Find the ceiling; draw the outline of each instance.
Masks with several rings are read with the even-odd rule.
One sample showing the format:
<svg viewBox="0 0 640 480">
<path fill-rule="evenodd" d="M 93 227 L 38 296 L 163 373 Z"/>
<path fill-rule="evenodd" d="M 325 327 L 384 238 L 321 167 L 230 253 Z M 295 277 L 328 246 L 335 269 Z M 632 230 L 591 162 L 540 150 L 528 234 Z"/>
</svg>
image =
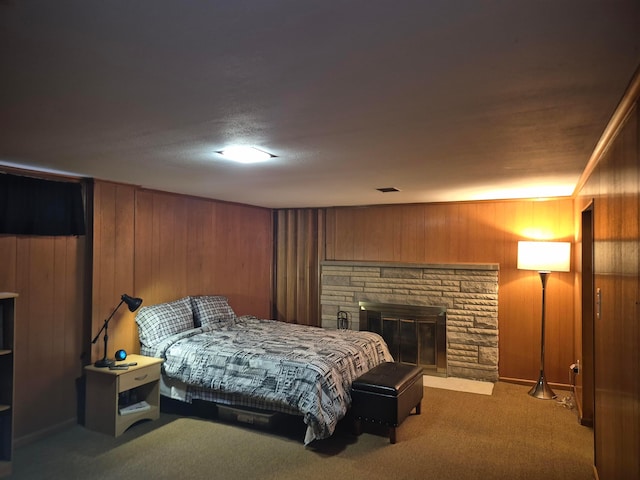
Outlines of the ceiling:
<svg viewBox="0 0 640 480">
<path fill-rule="evenodd" d="M 473 0 L 365 1 L 237 0 L 0 0 L 0 164 L 115 181 L 173 192 L 273 208 L 410 203 L 571 195 L 604 129 L 640 62 L 640 4 L 637 0 L 481 1 Z M 253 145 L 277 156 L 261 164 L 233 164 L 214 153 L 231 144 Z M 380 193 L 384 187 L 395 187 L 398 192 Z"/>
</svg>

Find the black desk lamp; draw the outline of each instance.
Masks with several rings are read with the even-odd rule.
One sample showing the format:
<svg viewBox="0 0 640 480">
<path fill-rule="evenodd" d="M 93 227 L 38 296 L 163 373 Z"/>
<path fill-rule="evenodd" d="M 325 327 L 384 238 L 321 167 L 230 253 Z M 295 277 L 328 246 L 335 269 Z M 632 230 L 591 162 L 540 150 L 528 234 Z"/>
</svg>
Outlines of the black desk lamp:
<svg viewBox="0 0 640 480">
<path fill-rule="evenodd" d="M 122 304 L 122 303 L 126 303 L 130 311 L 133 312 L 137 310 L 143 301 L 141 298 L 137 298 L 131 297 L 126 294 L 122 294 L 120 302 L 110 315 L 105 321 L 101 329 L 92 341 L 92 345 L 96 343 L 103 330 L 104 332 L 104 355 L 102 359 L 95 362 L 94 367 L 108 367 L 115 364 L 115 360 L 109 359 L 107 357 L 108 329 L 108 323 Z"/>
</svg>

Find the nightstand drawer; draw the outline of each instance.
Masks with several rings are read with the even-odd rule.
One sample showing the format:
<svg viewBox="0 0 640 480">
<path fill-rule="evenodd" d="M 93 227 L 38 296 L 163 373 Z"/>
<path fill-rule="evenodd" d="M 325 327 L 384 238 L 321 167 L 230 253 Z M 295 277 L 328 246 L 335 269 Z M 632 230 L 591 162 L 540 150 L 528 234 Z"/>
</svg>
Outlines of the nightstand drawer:
<svg viewBox="0 0 640 480">
<path fill-rule="evenodd" d="M 160 377 L 160 368 L 156 365 L 149 365 L 151 366 L 136 369 L 119 375 L 119 384 L 118 393 L 133 389 L 137 387 L 159 379 Z"/>
</svg>

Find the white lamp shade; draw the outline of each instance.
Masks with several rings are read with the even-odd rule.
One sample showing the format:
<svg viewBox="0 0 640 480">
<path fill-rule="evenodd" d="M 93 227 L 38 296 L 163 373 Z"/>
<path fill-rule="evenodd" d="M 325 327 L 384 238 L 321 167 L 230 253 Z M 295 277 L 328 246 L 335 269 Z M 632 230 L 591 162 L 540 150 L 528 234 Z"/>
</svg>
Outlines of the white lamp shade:
<svg viewBox="0 0 640 480">
<path fill-rule="evenodd" d="M 525 270 L 566 272 L 570 271 L 570 260 L 571 242 L 526 241 L 518 241 L 518 251 L 517 268 Z"/>
</svg>

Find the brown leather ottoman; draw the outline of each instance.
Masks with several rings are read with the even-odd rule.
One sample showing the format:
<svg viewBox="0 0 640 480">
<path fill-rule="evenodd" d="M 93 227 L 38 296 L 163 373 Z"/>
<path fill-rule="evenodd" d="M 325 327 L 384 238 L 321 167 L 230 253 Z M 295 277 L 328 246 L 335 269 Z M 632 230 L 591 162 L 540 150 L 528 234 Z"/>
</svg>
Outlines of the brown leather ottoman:
<svg viewBox="0 0 640 480">
<path fill-rule="evenodd" d="M 361 420 L 382 424 L 389 427 L 389 433 L 390 443 L 396 443 L 396 429 L 411 412 L 415 408 L 417 414 L 421 413 L 421 401 L 423 397 L 423 373 L 420 367 L 393 362 L 387 362 L 378 365 L 353 382 L 351 391 L 352 397 L 352 403 L 351 412 L 356 422 L 356 433 L 359 434 L 361 430 Z"/>
</svg>

